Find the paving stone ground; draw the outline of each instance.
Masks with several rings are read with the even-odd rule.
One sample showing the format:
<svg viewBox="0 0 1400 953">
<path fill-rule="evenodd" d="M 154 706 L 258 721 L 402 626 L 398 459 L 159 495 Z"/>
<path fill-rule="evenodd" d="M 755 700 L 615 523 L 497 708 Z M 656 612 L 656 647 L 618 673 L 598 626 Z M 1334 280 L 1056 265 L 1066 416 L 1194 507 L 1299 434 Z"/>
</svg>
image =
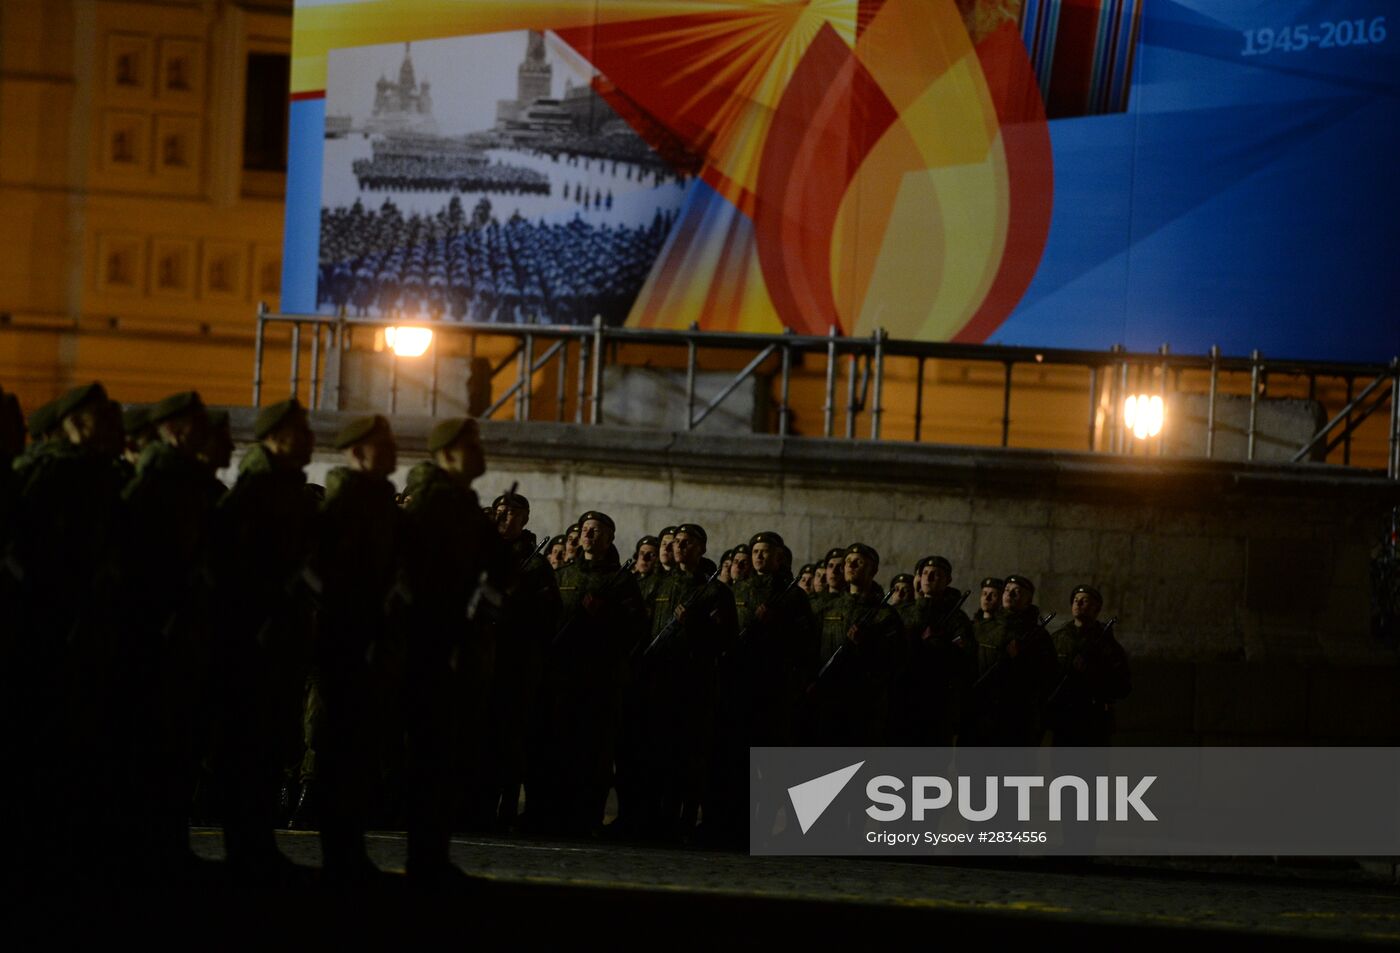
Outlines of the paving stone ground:
<svg viewBox="0 0 1400 953">
<path fill-rule="evenodd" d="M 1161 929 L 1211 930 L 1245 939 L 1400 942 L 1400 889 L 1377 873 L 1352 864 L 1192 859 L 1097 859 L 1068 863 L 1062 860 L 1000 858 L 995 861 L 753 857 L 743 853 L 585 841 L 483 836 L 453 838 L 452 859 L 460 868 L 494 888 L 551 888 L 556 896 L 611 893 L 636 898 L 663 897 L 682 908 L 687 897 L 713 910 L 733 901 L 751 909 L 755 901 L 798 902 L 838 912 L 923 911 L 931 919 L 954 917 L 961 923 L 1013 924 L 1023 928 L 1112 928 L 1149 934 Z M 385 871 L 402 871 L 406 844 L 402 833 L 386 832 L 369 836 L 371 858 Z M 284 854 L 301 865 L 319 866 L 321 850 L 315 833 L 282 832 L 278 839 Z M 197 854 L 210 860 L 222 857 L 222 840 L 217 830 L 196 829 L 190 838 Z"/>
</svg>

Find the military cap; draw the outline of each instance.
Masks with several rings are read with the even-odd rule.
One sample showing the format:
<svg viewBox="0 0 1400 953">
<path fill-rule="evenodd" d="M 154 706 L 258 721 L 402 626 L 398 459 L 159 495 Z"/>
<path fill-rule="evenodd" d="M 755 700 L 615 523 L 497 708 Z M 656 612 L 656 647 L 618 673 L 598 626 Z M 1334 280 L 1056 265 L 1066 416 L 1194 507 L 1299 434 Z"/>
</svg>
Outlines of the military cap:
<svg viewBox="0 0 1400 953">
<path fill-rule="evenodd" d="M 878 567 L 880 561 L 878 552 L 872 547 L 864 543 L 856 542 L 847 547 L 845 553 L 858 553 L 873 562 Z"/>
<path fill-rule="evenodd" d="M 123 430 L 128 435 L 134 435 L 149 426 L 149 407 L 127 407 L 123 413 Z"/>
<path fill-rule="evenodd" d="M 645 535 L 638 540 L 636 544 L 636 551 L 639 552 L 641 547 L 645 545 L 650 545 L 659 549 L 660 545 L 660 541 L 657 536 L 649 535 Z"/>
<path fill-rule="evenodd" d="M 253 432 L 256 439 L 261 440 L 269 435 L 285 422 L 295 411 L 303 409 L 297 398 L 292 397 L 262 409 L 255 418 Z"/>
<path fill-rule="evenodd" d="M 827 551 L 822 560 L 823 565 L 834 558 L 843 558 L 847 551 L 847 547 L 836 547 Z"/>
<path fill-rule="evenodd" d="M 576 523 L 581 529 L 584 523 L 593 520 L 605 525 L 615 534 L 616 528 L 614 520 L 606 514 L 599 511 L 590 510 L 581 515 Z"/>
<path fill-rule="evenodd" d="M 950 561 L 943 556 L 935 555 L 931 555 L 925 557 L 919 561 L 916 568 L 916 572 L 920 571 L 926 566 L 932 564 L 940 567 L 951 576 L 952 572 L 952 565 Z"/>
<path fill-rule="evenodd" d="M 748 544 L 744 543 L 739 543 L 730 551 L 732 555 L 737 555 L 741 553 L 748 555 L 750 552 L 750 548 Z"/>
<path fill-rule="evenodd" d="M 529 500 L 519 493 L 508 492 L 500 495 L 493 501 L 491 509 L 494 511 L 504 504 L 514 508 L 524 509 L 527 514 L 530 510 Z"/>
<path fill-rule="evenodd" d="M 995 577 L 985 577 L 981 583 L 981 588 L 987 588 L 1004 589 L 1005 583 L 1003 579 Z"/>
<path fill-rule="evenodd" d="M 748 543 L 749 550 L 758 543 L 765 543 L 771 547 L 782 548 L 785 546 L 783 538 L 778 533 L 771 531 L 764 531 L 755 534 L 751 537 Z"/>
<path fill-rule="evenodd" d="M 366 439 L 381 432 L 388 432 L 390 427 L 388 420 L 381 415 L 370 415 L 355 418 L 345 425 L 336 435 L 332 445 L 338 450 L 345 450 Z"/>
<path fill-rule="evenodd" d="M 203 407 L 203 402 L 197 391 L 183 391 L 166 397 L 151 407 L 149 411 L 147 423 L 153 426 L 180 415 Z"/>
<path fill-rule="evenodd" d="M 1071 594 L 1071 602 L 1078 593 L 1085 593 L 1089 595 L 1102 606 L 1104 600 L 1102 594 L 1096 589 L 1088 585 L 1080 585 L 1075 587 Z"/>
<path fill-rule="evenodd" d="M 815 564 L 804 564 L 800 569 L 798 573 L 799 577 L 809 572 L 815 572 L 816 568 Z"/>
<path fill-rule="evenodd" d="M 567 541 L 566 535 L 558 535 L 551 538 L 548 547 L 546 547 L 546 552 L 557 545 L 565 545 Z"/>
<path fill-rule="evenodd" d="M 722 552 L 720 556 L 720 562 L 722 563 L 726 561 L 732 561 L 733 551 L 734 550 L 730 549 Z"/>
<path fill-rule="evenodd" d="M 228 409 L 219 409 L 208 412 L 208 422 L 211 429 L 221 429 L 230 426 L 230 415 Z"/>
<path fill-rule="evenodd" d="M 101 383 L 93 382 L 70 390 L 55 402 L 54 415 L 54 422 L 58 423 L 85 404 L 91 401 L 107 401 L 107 392 Z"/>
<path fill-rule="evenodd" d="M 891 586 L 895 585 L 902 581 L 909 583 L 912 586 L 914 582 L 914 576 L 909 573 L 902 573 L 893 577 L 891 581 Z"/>
<path fill-rule="evenodd" d="M 59 421 L 57 414 L 58 401 L 52 401 L 41 406 L 30 414 L 27 423 L 27 428 L 31 437 L 37 439 L 47 436 L 57 425 Z"/>
<path fill-rule="evenodd" d="M 668 535 L 674 535 L 676 531 L 676 526 L 667 526 L 658 533 L 658 537 L 664 537 Z"/>
<path fill-rule="evenodd" d="M 468 436 L 474 439 L 479 437 L 479 428 L 475 419 L 468 417 L 457 417 L 444 420 L 435 425 L 430 433 L 427 444 L 427 448 L 430 453 L 435 453 L 455 443 L 464 437 Z"/>
<path fill-rule="evenodd" d="M 700 539 L 702 543 L 707 544 L 708 540 L 706 532 L 700 525 L 693 523 L 682 523 L 677 526 L 675 530 L 675 535 L 679 535 L 683 533 Z"/>
<path fill-rule="evenodd" d="M 1006 577 L 1006 584 L 1015 583 L 1021 587 L 1034 592 L 1035 588 L 1034 583 L 1028 578 L 1022 575 L 1016 574 L 1011 574 Z"/>
</svg>

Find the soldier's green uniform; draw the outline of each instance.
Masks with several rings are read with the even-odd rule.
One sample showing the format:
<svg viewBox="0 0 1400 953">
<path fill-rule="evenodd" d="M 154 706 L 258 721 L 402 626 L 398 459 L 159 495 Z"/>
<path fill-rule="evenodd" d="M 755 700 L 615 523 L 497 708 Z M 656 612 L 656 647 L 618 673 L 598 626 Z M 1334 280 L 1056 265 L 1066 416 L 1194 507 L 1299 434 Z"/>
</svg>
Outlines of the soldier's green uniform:
<svg viewBox="0 0 1400 953">
<path fill-rule="evenodd" d="M 216 588 L 215 656 L 218 674 L 218 747 L 214 766 L 223 799 L 225 842 L 230 864 L 242 875 L 258 878 L 279 877 L 286 862 L 277 850 L 273 832 L 286 821 L 276 815 L 277 793 L 302 760 L 303 745 L 300 727 L 310 663 L 314 595 L 302 575 L 315 543 L 317 504 L 308 493 L 304 466 L 312 448 L 303 442 L 293 456 L 274 451 L 265 442 L 250 446 L 239 462 L 237 481 L 217 506 L 212 564 Z M 254 435 L 262 441 L 286 427 L 297 431 L 302 442 L 311 440 L 301 405 L 293 398 L 264 409 L 255 420 Z M 207 459 L 198 459 L 211 480 Z"/>
<path fill-rule="evenodd" d="M 847 591 L 828 601 L 821 614 L 821 668 L 812 691 L 816 706 L 813 743 L 835 745 L 877 745 L 885 743 L 889 725 L 890 696 L 901 657 L 901 625 L 897 613 L 885 604 L 885 594 L 874 587 L 859 595 Z M 862 553 L 878 564 L 878 556 L 872 548 L 858 542 L 847 548 L 846 553 Z M 859 626 L 858 640 L 852 641 L 847 635 L 853 626 Z"/>
<path fill-rule="evenodd" d="M 961 695 L 974 678 L 977 661 L 977 646 L 971 623 L 958 604 L 963 594 L 949 586 L 933 597 L 923 597 L 899 607 L 903 627 L 905 656 L 900 676 L 892 738 L 894 744 L 910 746 L 950 746 L 958 729 Z"/>
<path fill-rule="evenodd" d="M 310 563 L 312 584 L 321 587 L 310 691 L 315 718 L 307 741 L 308 757 L 314 756 L 314 775 L 306 779 L 319 786 L 319 817 L 326 877 L 356 879 L 372 871 L 363 839 L 375 795 L 382 802 L 394 771 L 395 735 L 402 737 L 396 688 L 402 676 L 402 650 L 389 627 L 386 605 L 398 575 L 403 515 L 395 500 L 395 485 L 378 473 L 342 466 L 329 470 Z M 368 439 L 392 439 L 387 419 L 376 415 L 351 421 L 337 436 L 335 446 L 342 451 Z"/>
<path fill-rule="evenodd" d="M 14 746 L 3 752 L 13 778 L 4 795 L 12 816 L 21 821 L 16 833 L 19 863 L 32 882 L 90 872 L 91 863 L 79 856 L 105 835 L 100 818 L 110 792 L 110 775 L 118 766 L 102 757 L 114 643 L 110 616 L 120 485 L 97 439 L 74 443 L 62 432 L 22 455 L 9 475 L 12 509 L 7 522 L 3 572 L 6 615 L 0 659 L 5 735 Z M 71 414 L 89 421 L 107 401 L 102 385 L 95 383 L 69 391 L 47 411 L 43 430 L 54 433 Z"/>
<path fill-rule="evenodd" d="M 805 690 L 816 674 L 820 635 L 805 592 L 798 587 L 784 565 L 777 561 L 733 587 L 739 633 L 734 648 L 721 660 L 713 784 L 714 795 L 707 800 L 707 829 L 712 819 L 720 822 L 725 839 L 734 844 L 747 837 L 748 755 L 749 746 L 784 746 L 798 744 L 798 715 Z M 750 538 L 750 551 L 758 544 L 784 549 L 780 535 L 765 531 Z"/>
<path fill-rule="evenodd" d="M 809 600 L 813 613 L 820 620 L 824 614 L 827 606 L 844 593 L 844 582 L 838 570 L 838 588 L 833 589 L 829 586 L 824 591 L 810 595 Z M 846 552 L 846 547 L 838 547 L 829 550 L 816 567 L 816 572 L 825 573 L 829 564 L 832 559 L 843 559 Z"/>
<path fill-rule="evenodd" d="M 1057 665 L 1053 640 L 1039 621 L 1039 608 L 1031 605 L 1016 611 L 1006 610 L 989 626 L 978 632 L 978 638 L 993 637 L 996 641 L 995 658 L 971 689 L 969 702 L 973 710 L 970 744 L 1016 746 L 1039 746 L 1044 727 L 1043 709 L 1046 699 L 1055 686 Z M 1017 581 L 1034 590 L 1027 579 L 1015 575 L 1007 577 L 1007 585 Z M 985 657 L 989 646 L 981 645 L 980 650 Z"/>
<path fill-rule="evenodd" d="M 532 782 L 527 782 L 527 813 L 536 829 L 588 834 L 601 823 L 611 782 L 621 688 L 625 664 L 645 632 L 646 613 L 634 575 L 623 567 L 613 546 L 589 559 L 583 552 L 558 573 L 562 621 L 547 650 L 541 696 L 540 731 L 532 755 Z M 607 516 L 591 511 L 579 519 L 580 526 L 591 518 L 611 524 Z"/>
<path fill-rule="evenodd" d="M 512 579 L 497 620 L 492 623 L 497 647 L 492 714 L 495 749 L 492 755 L 495 771 L 489 805 L 499 823 L 512 824 L 517 815 L 520 792 L 528 771 L 528 745 L 531 727 L 537 711 L 537 701 L 546 649 L 558 626 L 561 603 L 556 575 L 542 555 L 536 554 L 537 537 L 526 528 L 508 547 L 504 577 Z M 529 509 L 528 501 L 517 493 L 497 498 L 493 505 L 493 512 L 508 502 L 513 506 Z"/>
<path fill-rule="evenodd" d="M 212 714 L 209 551 L 214 503 L 225 488 L 211 477 L 195 455 L 204 433 L 205 411 L 197 392 L 181 392 L 153 406 L 149 420 L 157 428 L 180 426 L 180 432 L 146 447 L 123 494 L 126 512 L 122 566 L 122 645 L 117 667 L 120 683 L 112 705 L 114 733 L 127 741 L 125 772 L 130 782 L 118 795 L 124 830 L 134 832 L 140 843 L 121 848 L 145 867 L 143 873 L 172 880 L 183 877 L 192 859 L 188 846 L 188 820 L 196 751 L 201 753 Z"/>
<path fill-rule="evenodd" d="M 404 568 L 409 598 L 405 697 L 408 848 L 410 877 L 428 879 L 458 875 L 448 856 L 455 792 L 467 791 L 469 774 L 480 770 L 483 720 L 489 703 L 489 682 L 494 650 L 481 626 L 469 625 L 466 612 L 483 573 L 494 574 L 505 564 L 503 542 L 485 515 L 469 481 L 483 470 L 476 421 L 469 418 L 453 418 L 437 424 L 429 435 L 428 450 L 435 454 L 457 447 L 468 447 L 476 473 L 451 472 L 435 461 L 423 461 L 409 472 L 405 511 Z M 469 714 L 479 719 L 472 737 L 463 736 Z"/>
<path fill-rule="evenodd" d="M 643 825 L 662 837 L 685 836 L 693 828 L 706 787 L 713 728 L 717 661 L 732 645 L 736 621 L 732 591 L 700 567 L 688 572 L 678 563 L 661 584 L 653 600 L 652 627 L 642 661 L 642 679 L 645 686 L 645 712 Z M 697 524 L 680 524 L 675 532 L 705 541 L 706 533 Z M 684 621 L 675 620 L 676 608 L 685 607 Z"/>
<path fill-rule="evenodd" d="M 1047 704 L 1047 717 L 1056 746 L 1106 746 L 1109 742 L 1113 726 L 1113 704 L 1128 695 L 1131 689 L 1131 680 L 1127 655 L 1112 633 L 1096 620 L 1084 620 L 1082 627 L 1071 619 L 1051 633 L 1059 666 L 1059 680 Z M 1090 587 L 1080 585 L 1071 596 L 1084 592 L 1090 593 L 1102 606 L 1102 596 Z"/>
</svg>

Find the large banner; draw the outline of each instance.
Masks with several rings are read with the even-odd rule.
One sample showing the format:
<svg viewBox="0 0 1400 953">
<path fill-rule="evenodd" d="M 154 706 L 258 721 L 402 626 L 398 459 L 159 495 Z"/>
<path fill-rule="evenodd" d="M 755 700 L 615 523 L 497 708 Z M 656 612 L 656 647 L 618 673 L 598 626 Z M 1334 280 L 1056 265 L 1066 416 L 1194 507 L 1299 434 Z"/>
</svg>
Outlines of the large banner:
<svg viewBox="0 0 1400 953">
<path fill-rule="evenodd" d="M 283 309 L 521 323 L 606 323 L 639 327 L 867 335 L 882 327 L 894 338 L 1061 347 L 1171 349 L 1351 360 L 1385 360 L 1400 351 L 1400 188 L 1395 170 L 1400 125 L 1400 14 L 1382 0 L 312 0 L 296 0 Z"/>
</svg>

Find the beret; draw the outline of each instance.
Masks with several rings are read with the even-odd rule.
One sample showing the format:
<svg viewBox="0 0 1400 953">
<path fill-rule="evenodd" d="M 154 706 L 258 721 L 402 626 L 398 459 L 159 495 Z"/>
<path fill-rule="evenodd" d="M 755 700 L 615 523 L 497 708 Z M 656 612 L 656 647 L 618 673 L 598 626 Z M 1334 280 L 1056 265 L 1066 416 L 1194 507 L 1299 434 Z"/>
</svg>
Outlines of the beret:
<svg viewBox="0 0 1400 953">
<path fill-rule="evenodd" d="M 891 581 L 892 586 L 897 584 L 902 581 L 912 585 L 914 581 L 913 575 L 908 573 L 902 573 L 893 577 Z"/>
<path fill-rule="evenodd" d="M 981 588 L 988 588 L 1003 589 L 1005 584 L 1004 580 L 996 577 L 985 577 L 981 583 Z"/>
<path fill-rule="evenodd" d="M 844 547 L 836 547 L 827 551 L 825 556 L 822 561 L 823 563 L 828 562 L 834 558 L 843 558 L 848 550 Z"/>
<path fill-rule="evenodd" d="M 764 543 L 770 546 L 780 548 L 784 547 L 784 540 L 778 533 L 771 531 L 765 531 L 754 534 L 749 540 L 748 545 L 750 549 L 758 543 Z"/>
<path fill-rule="evenodd" d="M 750 555 L 750 550 L 749 545 L 745 543 L 739 543 L 730 551 L 734 555 L 740 555 L 738 554 Z"/>
<path fill-rule="evenodd" d="M 156 425 L 180 415 L 194 410 L 203 408 L 203 402 L 197 391 L 186 391 L 173 394 L 161 400 L 149 409 L 147 424 Z"/>
<path fill-rule="evenodd" d="M 457 417 L 444 420 L 435 425 L 430 432 L 427 444 L 427 448 L 430 453 L 434 453 L 452 445 L 464 437 L 468 436 L 474 439 L 479 438 L 479 428 L 475 419 L 468 417 Z"/>
<path fill-rule="evenodd" d="M 675 530 L 675 535 L 679 535 L 682 533 L 699 538 L 701 542 L 707 544 L 708 540 L 706 532 L 700 525 L 693 523 L 682 523 L 677 526 Z"/>
<path fill-rule="evenodd" d="M 1071 592 L 1071 600 L 1073 600 L 1074 596 L 1080 593 L 1085 593 L 1089 595 L 1099 603 L 1102 604 L 1104 601 L 1102 594 L 1096 589 L 1088 585 L 1079 585 Z"/>
<path fill-rule="evenodd" d="M 567 527 L 563 535 L 565 538 L 570 535 L 575 535 L 580 531 L 581 525 L 577 522 Z"/>
<path fill-rule="evenodd" d="M 54 412 L 54 422 L 57 423 L 90 401 L 107 401 L 107 392 L 100 382 L 93 382 L 69 390 L 55 402 Z"/>
<path fill-rule="evenodd" d="M 872 547 L 863 543 L 857 542 L 852 544 L 844 551 L 847 553 L 857 553 L 872 561 L 878 567 L 880 561 L 878 552 Z"/>
<path fill-rule="evenodd" d="M 39 407 L 30 414 L 27 421 L 27 428 L 32 438 L 42 438 L 54 429 L 58 422 L 57 411 L 58 401 L 53 401 Z"/>
<path fill-rule="evenodd" d="M 815 564 L 805 564 L 800 569 L 798 575 L 800 576 L 809 572 L 815 572 L 816 568 Z"/>
<path fill-rule="evenodd" d="M 504 505 L 514 508 L 524 509 L 528 513 L 530 510 L 529 500 L 519 493 L 508 492 L 500 495 L 493 501 L 491 508 L 493 511 Z"/>
<path fill-rule="evenodd" d="M 336 435 L 333 442 L 335 449 L 344 450 L 372 436 L 382 432 L 387 433 L 391 432 L 388 420 L 381 415 L 369 415 L 355 418 L 346 424 Z"/>
<path fill-rule="evenodd" d="M 294 411 L 303 409 L 296 397 L 292 397 L 269 406 L 261 410 L 255 418 L 253 432 L 256 439 L 260 440 L 266 437 L 284 423 Z"/>
<path fill-rule="evenodd" d="M 123 413 L 123 429 L 126 434 L 133 435 L 138 433 L 149 425 L 149 407 L 127 407 Z"/>
<path fill-rule="evenodd" d="M 646 535 L 637 540 L 636 549 L 638 552 L 642 546 L 648 545 L 659 549 L 660 541 L 658 537 L 651 535 Z"/>
<path fill-rule="evenodd" d="M 1017 574 L 1011 574 L 1006 577 L 1006 584 L 1014 583 L 1021 587 L 1034 592 L 1035 588 L 1034 583 L 1027 577 Z"/>
<path fill-rule="evenodd" d="M 668 535 L 674 535 L 676 531 L 676 526 L 667 526 L 660 531 L 657 535 L 660 537 L 664 537 Z"/>
<path fill-rule="evenodd" d="M 547 549 L 551 549 L 557 545 L 566 545 L 566 535 L 559 535 L 551 538 Z"/>
<path fill-rule="evenodd" d="M 919 561 L 916 571 L 920 570 L 925 566 L 931 564 L 939 566 L 950 575 L 952 574 L 952 565 L 950 561 L 944 557 L 939 555 L 932 555 L 925 557 Z"/>
<path fill-rule="evenodd" d="M 577 522 L 580 528 L 587 522 L 591 520 L 601 523 L 607 526 L 615 534 L 616 528 L 614 520 L 606 514 L 600 511 L 594 511 L 590 510 L 581 515 Z"/>
</svg>

